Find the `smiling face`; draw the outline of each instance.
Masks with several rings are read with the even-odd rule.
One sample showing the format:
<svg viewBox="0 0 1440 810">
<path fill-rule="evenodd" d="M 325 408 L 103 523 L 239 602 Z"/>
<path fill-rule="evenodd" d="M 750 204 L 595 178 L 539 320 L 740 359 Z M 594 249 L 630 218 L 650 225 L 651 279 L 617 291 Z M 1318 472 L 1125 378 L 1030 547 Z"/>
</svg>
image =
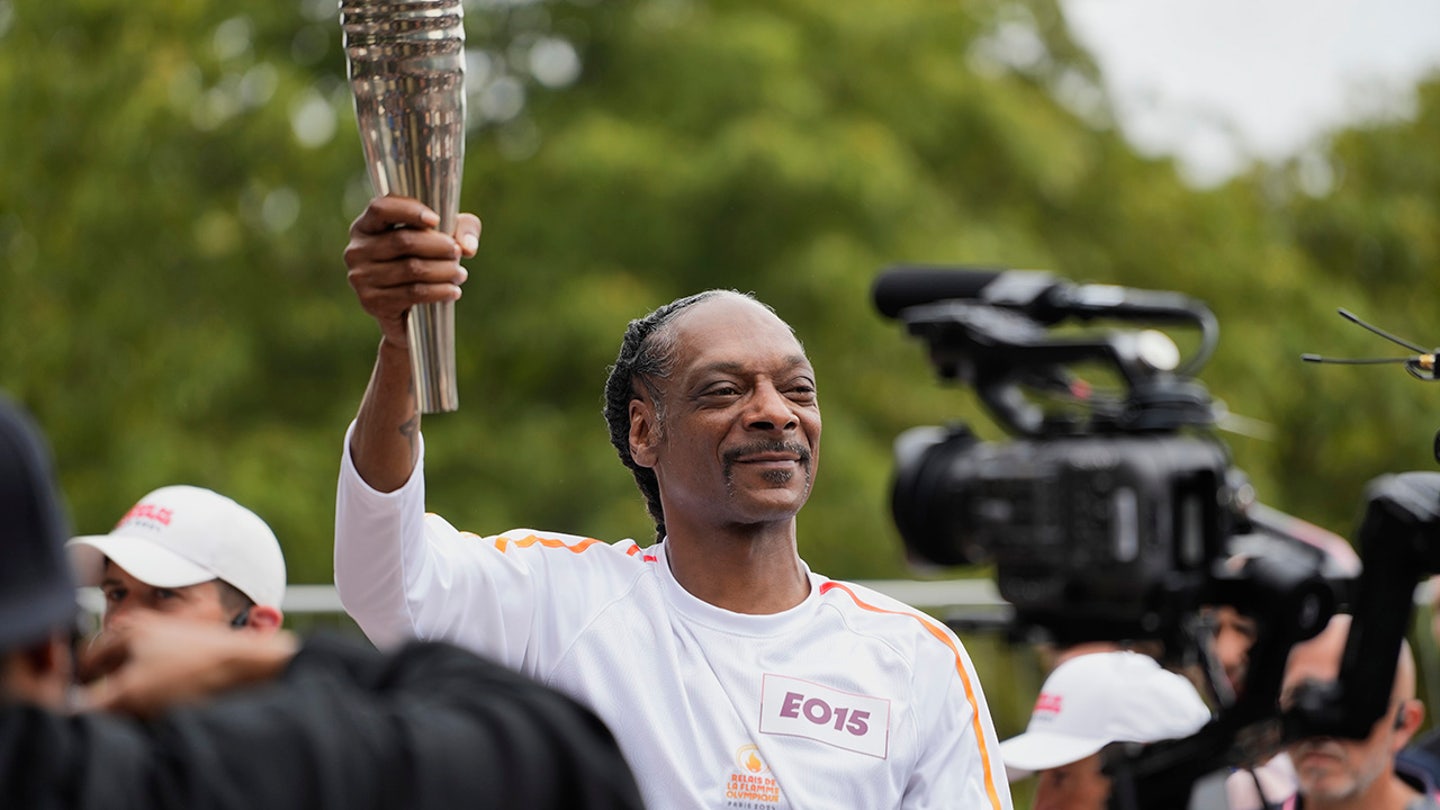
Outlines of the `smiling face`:
<svg viewBox="0 0 1440 810">
<path fill-rule="evenodd" d="M 750 526 L 791 520 L 807 500 L 817 466 L 821 423 L 813 370 L 790 329 L 764 306 L 740 295 L 726 294 L 696 304 L 670 324 L 675 362 L 670 377 L 641 384 L 630 406 L 630 449 L 637 463 L 655 470 L 670 532 L 687 528 Z"/>
</svg>

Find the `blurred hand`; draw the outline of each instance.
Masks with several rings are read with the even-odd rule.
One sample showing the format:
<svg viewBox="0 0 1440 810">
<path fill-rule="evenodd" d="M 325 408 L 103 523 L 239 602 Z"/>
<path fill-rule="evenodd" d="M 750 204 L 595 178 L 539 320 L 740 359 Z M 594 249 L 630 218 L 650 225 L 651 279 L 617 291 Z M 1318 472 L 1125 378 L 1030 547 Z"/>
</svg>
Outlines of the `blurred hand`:
<svg viewBox="0 0 1440 810">
<path fill-rule="evenodd" d="M 78 677 L 89 685 L 81 691 L 81 707 L 149 717 L 176 705 L 199 702 L 229 690 L 274 678 L 281 672 L 299 647 L 296 638 L 287 632 L 264 635 L 238 632 L 228 626 L 148 613 L 116 625 L 99 634 L 79 656 Z"/>
<path fill-rule="evenodd" d="M 473 214 L 459 214 L 455 235 L 444 234 L 435 230 L 441 220 L 437 214 L 415 199 L 392 196 L 374 198 L 350 228 L 350 240 L 344 252 L 349 282 L 365 310 L 379 323 L 385 342 L 402 349 L 408 346 L 404 315 L 413 305 L 459 299 L 468 272 L 459 264 L 461 258 L 475 255 L 482 224 Z"/>
</svg>

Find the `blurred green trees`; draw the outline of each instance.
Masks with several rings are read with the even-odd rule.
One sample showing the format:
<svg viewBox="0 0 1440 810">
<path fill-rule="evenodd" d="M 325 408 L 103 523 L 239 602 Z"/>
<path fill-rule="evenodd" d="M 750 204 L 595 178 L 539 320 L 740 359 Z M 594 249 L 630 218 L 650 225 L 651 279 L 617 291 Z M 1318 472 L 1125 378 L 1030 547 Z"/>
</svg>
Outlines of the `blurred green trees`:
<svg viewBox="0 0 1440 810">
<path fill-rule="evenodd" d="M 1334 175 L 1331 191 L 1305 195 L 1299 163 L 1204 192 L 1185 188 L 1167 163 L 1138 159 L 1115 134 L 1088 60 L 1071 45 L 1051 4 L 896 2 L 881 11 L 857 0 L 708 3 L 654 0 L 636 3 L 478 3 L 471 5 L 472 123 L 464 202 L 487 221 L 487 234 L 460 312 L 462 413 L 429 419 L 432 502 L 463 525 L 485 530 L 523 522 L 611 536 L 649 533 L 627 477 L 614 462 L 597 418 L 599 386 L 623 322 L 676 295 L 713 285 L 755 290 L 797 326 L 820 368 L 827 426 L 825 474 L 804 520 L 806 553 L 819 568 L 854 577 L 897 574 L 897 547 L 885 508 L 890 439 L 904 427 L 960 417 L 986 423 L 965 392 L 940 391 L 917 346 L 869 310 L 867 285 L 880 267 L 899 260 L 1043 267 L 1075 279 L 1181 290 L 1209 302 L 1223 324 L 1222 346 L 1203 379 L 1236 413 L 1271 425 L 1269 440 L 1234 439 L 1237 457 L 1267 501 L 1340 531 L 1350 530 L 1361 484 L 1380 471 L 1428 464 L 1429 392 L 1392 370 L 1301 368 L 1299 352 L 1385 353 L 1391 349 L 1328 314 L 1342 304 L 1400 333 L 1425 337 L 1436 308 L 1415 291 L 1440 252 L 1433 220 L 1440 163 L 1422 147 L 1440 124 L 1440 93 L 1425 87 L 1417 121 L 1347 133 L 1309 161 Z M 334 8 L 323 1 L 236 14 L 228 5 L 10 3 L 0 6 L 0 85 L 5 115 L 0 231 L 3 386 L 31 406 L 51 434 L 78 527 L 98 532 L 145 489 L 175 480 L 212 485 L 257 508 L 282 533 L 297 581 L 327 581 L 330 493 L 340 434 L 362 388 L 375 333 L 346 288 L 339 256 L 348 223 L 366 197 Z"/>
<path fill-rule="evenodd" d="M 1263 168 L 1214 190 L 1186 188 L 1169 162 L 1138 157 L 1118 135 L 1089 59 L 1070 41 L 1053 0 L 474 0 L 467 6 L 472 106 L 463 205 L 483 217 L 487 229 L 458 313 L 461 412 L 427 419 L 429 503 L 460 527 L 485 533 L 526 524 L 613 539 L 652 532 L 630 477 L 615 460 L 599 416 L 601 386 L 625 322 L 678 295 L 714 286 L 753 290 L 799 330 L 819 372 L 825 425 L 823 474 L 801 521 L 801 551 L 816 570 L 847 579 L 906 575 L 887 505 L 892 439 L 908 426 L 966 419 L 987 439 L 1002 438 L 969 393 L 938 385 L 919 345 L 870 310 L 868 287 L 880 268 L 899 261 L 1041 267 L 1072 279 L 1180 291 L 1208 302 L 1222 323 L 1220 347 L 1201 378 L 1238 419 L 1228 441 L 1265 502 L 1346 535 L 1356 526 L 1364 482 L 1386 471 L 1432 468 L 1431 437 L 1440 425 L 1440 393 L 1393 368 L 1302 366 L 1302 351 L 1357 357 L 1403 353 L 1333 315 L 1339 306 L 1423 344 L 1440 339 L 1440 297 L 1429 284 L 1440 261 L 1440 79 L 1419 88 L 1415 118 L 1342 132 L 1287 166 Z M 0 387 L 23 402 L 49 432 L 77 531 L 103 532 L 146 490 L 176 481 L 211 486 L 256 509 L 279 533 L 295 583 L 330 582 L 334 482 L 342 435 L 362 392 L 379 335 L 347 289 L 341 259 L 349 224 L 370 195 L 352 115 L 334 1 L 264 4 L 0 0 Z M 1020 730 L 1039 680 L 1035 666 L 982 637 L 971 641 L 1003 737 Z"/>
<path fill-rule="evenodd" d="M 816 569 L 851 579 L 905 574 L 887 506 L 891 439 L 906 427 L 960 418 L 999 438 L 968 392 L 941 388 L 918 345 L 871 311 L 867 288 L 880 267 L 902 260 L 1046 268 L 1073 279 L 1180 291 L 1209 302 L 1222 324 L 1221 347 L 1201 378 L 1232 412 L 1267 426 L 1267 437 L 1228 436 L 1263 501 L 1345 534 L 1354 529 L 1363 482 L 1383 471 L 1430 467 L 1436 393 L 1393 368 L 1302 367 L 1301 351 L 1356 356 L 1396 351 L 1333 315 L 1338 305 L 1421 342 L 1440 335 L 1428 277 L 1439 261 L 1440 82 L 1421 88 L 1415 119 L 1347 131 L 1289 166 L 1267 168 L 1211 191 L 1186 188 L 1169 162 L 1138 157 L 1117 134 L 1090 60 L 1071 43 L 1053 1 L 639 0 L 635 2 L 476 0 L 467 9 L 472 90 L 464 205 L 484 218 L 487 230 L 459 311 L 461 412 L 427 419 L 430 503 L 459 526 L 485 532 L 526 524 L 613 538 L 651 534 L 632 481 L 615 460 L 599 416 L 601 386 L 624 323 L 674 296 L 717 285 L 754 291 L 797 327 L 818 368 L 826 428 L 823 474 L 802 520 L 801 550 Z M 77 529 L 102 532 L 144 491 L 174 481 L 213 486 L 257 510 L 281 535 L 295 582 L 329 582 L 334 477 L 343 430 L 361 395 L 378 335 L 347 289 L 340 257 L 349 222 L 368 198 L 333 2 L 241 7 L 214 2 L 0 0 L 0 386 L 28 405 L 50 434 Z"/>
</svg>

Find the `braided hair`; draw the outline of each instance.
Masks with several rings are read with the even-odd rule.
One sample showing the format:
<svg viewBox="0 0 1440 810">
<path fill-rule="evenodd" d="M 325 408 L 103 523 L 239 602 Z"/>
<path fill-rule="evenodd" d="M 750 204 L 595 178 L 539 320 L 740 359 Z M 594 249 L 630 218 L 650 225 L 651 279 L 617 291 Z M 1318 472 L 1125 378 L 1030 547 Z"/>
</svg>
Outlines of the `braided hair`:
<svg viewBox="0 0 1440 810">
<path fill-rule="evenodd" d="M 632 320 L 627 327 L 616 361 L 610 369 L 605 388 L 603 412 L 609 428 L 611 441 L 624 465 L 631 470 L 656 527 L 656 542 L 662 541 L 666 533 L 663 509 L 660 498 L 658 480 L 653 470 L 637 465 L 630 451 L 630 431 L 629 404 L 638 396 L 637 383 L 644 385 L 654 405 L 658 430 L 663 425 L 664 417 L 658 381 L 668 379 L 674 368 L 676 349 L 673 330 L 668 327 L 679 314 L 694 304 L 723 295 L 737 295 L 754 300 L 753 296 L 732 290 L 712 289 L 673 301 L 638 319 Z"/>
</svg>

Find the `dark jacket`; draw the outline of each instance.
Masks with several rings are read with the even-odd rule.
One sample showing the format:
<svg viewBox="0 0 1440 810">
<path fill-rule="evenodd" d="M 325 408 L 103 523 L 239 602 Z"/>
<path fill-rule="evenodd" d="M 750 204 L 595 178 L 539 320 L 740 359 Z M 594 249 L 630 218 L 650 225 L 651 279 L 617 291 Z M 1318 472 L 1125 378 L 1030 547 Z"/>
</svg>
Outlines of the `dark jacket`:
<svg viewBox="0 0 1440 810">
<path fill-rule="evenodd" d="M 62 716 L 27 705 L 0 705 L 0 808 L 155 808 L 275 810 L 479 808 L 640 808 L 641 802 L 633 777 L 608 730 L 581 705 L 525 677 L 449 645 L 416 642 L 390 656 L 348 639 L 313 637 L 307 641 L 278 680 L 192 708 L 178 709 L 149 724 L 100 714 Z"/>
</svg>

